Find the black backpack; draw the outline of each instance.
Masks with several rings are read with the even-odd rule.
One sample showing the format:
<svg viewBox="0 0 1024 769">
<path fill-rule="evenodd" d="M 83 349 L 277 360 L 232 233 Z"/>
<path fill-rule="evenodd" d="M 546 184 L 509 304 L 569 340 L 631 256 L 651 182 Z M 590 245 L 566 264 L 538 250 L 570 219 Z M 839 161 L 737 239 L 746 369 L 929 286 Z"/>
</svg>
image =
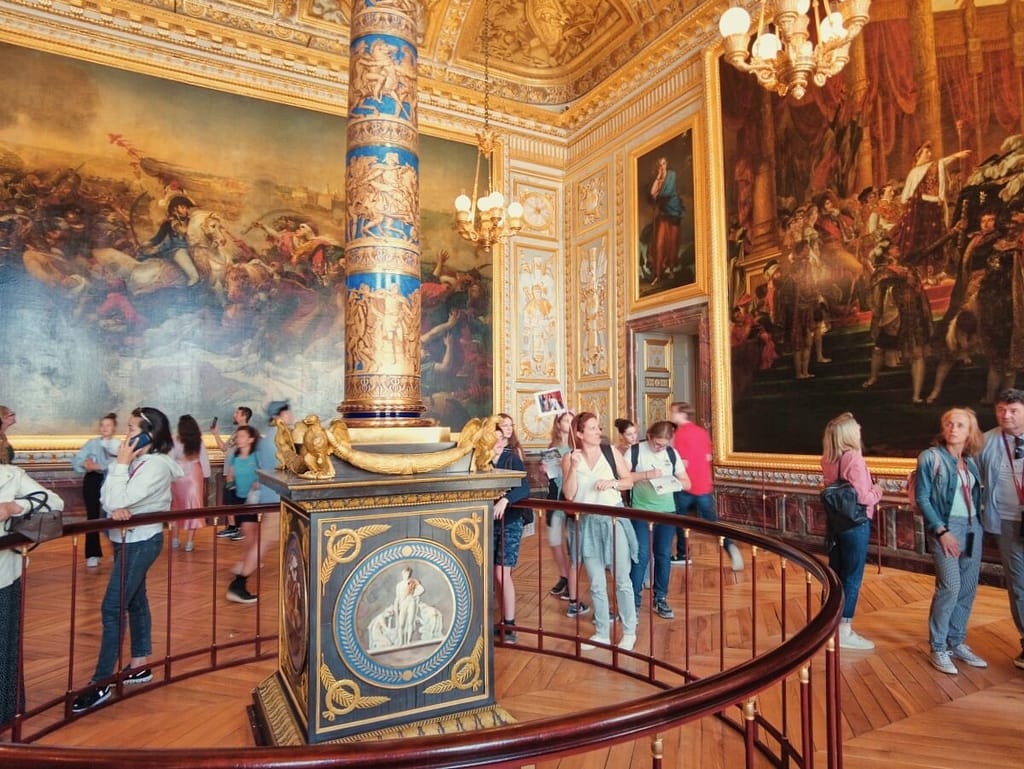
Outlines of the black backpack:
<svg viewBox="0 0 1024 769">
<path fill-rule="evenodd" d="M 631 470 L 635 473 L 639 455 L 639 443 L 631 445 L 630 450 Z M 671 461 L 673 475 L 676 475 L 676 460 L 677 454 L 672 446 L 666 446 L 666 450 Z"/>
<path fill-rule="evenodd" d="M 639 443 L 631 445 L 630 450 L 630 466 L 632 471 L 636 472 L 639 455 Z M 666 450 L 671 461 L 673 475 L 677 473 L 676 466 L 676 459 L 677 455 L 675 449 L 671 446 L 666 446 Z M 631 495 L 631 502 L 632 500 L 632 493 Z"/>
<path fill-rule="evenodd" d="M 827 516 L 828 529 L 830 533 L 842 532 L 862 524 L 868 520 L 866 506 L 858 502 L 856 491 L 850 483 L 844 479 L 840 469 L 840 474 L 835 481 L 825 487 L 819 494 Z"/>
</svg>

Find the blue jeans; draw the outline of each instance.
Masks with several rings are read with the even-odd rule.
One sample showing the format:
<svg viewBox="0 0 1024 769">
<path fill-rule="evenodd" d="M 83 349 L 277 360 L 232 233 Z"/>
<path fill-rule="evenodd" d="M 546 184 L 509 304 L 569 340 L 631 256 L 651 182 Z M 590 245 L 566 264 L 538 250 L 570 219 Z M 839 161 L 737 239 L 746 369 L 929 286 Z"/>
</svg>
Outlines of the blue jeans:
<svg viewBox="0 0 1024 769">
<path fill-rule="evenodd" d="M 673 527 L 665 524 L 655 524 L 653 528 L 653 544 L 654 570 L 653 587 L 655 600 L 666 599 L 671 566 L 672 543 L 675 532 Z M 651 539 L 649 525 L 643 521 L 632 521 L 638 542 L 638 562 L 633 564 L 630 575 L 635 595 L 635 602 L 638 607 L 641 603 L 643 585 L 648 572 L 651 555 Z"/>
<path fill-rule="evenodd" d="M 146 589 L 146 574 L 159 555 L 163 545 L 163 532 L 147 540 L 127 544 L 112 543 L 114 551 L 114 563 L 109 582 L 101 605 L 102 635 L 99 656 L 93 678 L 94 682 L 111 677 L 118 661 L 123 633 L 122 608 L 122 572 L 124 575 L 124 599 L 123 612 L 127 613 L 131 636 L 131 657 L 146 657 L 152 653 L 151 618 Z"/>
<path fill-rule="evenodd" d="M 714 508 L 714 493 L 700 494 L 692 494 L 687 491 L 676 491 L 674 496 L 677 515 L 688 515 L 692 509 L 696 508 L 697 512 L 702 519 L 713 522 L 719 520 Z M 676 527 L 676 534 L 678 539 L 676 550 L 677 556 L 682 558 L 686 556 L 687 551 L 685 531 L 683 527 Z M 725 538 L 722 546 L 727 549 L 732 545 L 731 539 Z"/>
<path fill-rule="evenodd" d="M 829 553 L 829 565 L 837 574 L 842 584 L 844 592 L 844 600 L 843 619 L 850 620 L 854 615 L 867 557 L 871 524 L 870 520 L 835 535 L 835 543 Z"/>
</svg>

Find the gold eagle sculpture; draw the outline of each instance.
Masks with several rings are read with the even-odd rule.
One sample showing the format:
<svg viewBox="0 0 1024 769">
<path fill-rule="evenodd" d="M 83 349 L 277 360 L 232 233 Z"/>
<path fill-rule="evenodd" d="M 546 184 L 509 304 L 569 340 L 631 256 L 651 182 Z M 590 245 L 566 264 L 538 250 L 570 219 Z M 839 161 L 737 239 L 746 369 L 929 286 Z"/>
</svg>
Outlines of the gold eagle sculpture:
<svg viewBox="0 0 1024 769">
<path fill-rule="evenodd" d="M 447 467 L 474 451 L 471 471 L 486 471 L 492 462 L 493 450 L 497 440 L 498 417 L 494 415 L 482 419 L 476 418 L 469 420 L 460 432 L 459 439 L 454 447 L 429 453 L 385 454 L 353 448 L 346 424 L 342 419 L 333 419 L 326 430 L 315 414 L 302 419 L 302 451 L 300 456 L 296 449 L 296 440 L 291 431 L 279 420 L 272 420 L 278 429 L 275 441 L 279 469 L 283 469 L 304 478 L 319 480 L 336 477 L 332 455 L 356 467 L 371 472 L 390 475 L 408 475 L 435 471 Z"/>
</svg>

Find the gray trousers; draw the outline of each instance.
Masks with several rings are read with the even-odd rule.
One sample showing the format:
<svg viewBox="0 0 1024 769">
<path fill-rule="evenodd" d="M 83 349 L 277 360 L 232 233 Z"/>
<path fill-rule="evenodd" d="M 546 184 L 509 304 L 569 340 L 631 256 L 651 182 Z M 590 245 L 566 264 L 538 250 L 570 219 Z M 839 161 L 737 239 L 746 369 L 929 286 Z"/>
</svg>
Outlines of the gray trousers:
<svg viewBox="0 0 1024 769">
<path fill-rule="evenodd" d="M 998 538 L 998 542 L 1012 617 L 1020 636 L 1022 652 L 1024 652 L 1024 540 L 1021 536 L 1021 522 L 1017 520 L 1005 520 L 1001 520 L 1001 530 Z"/>
<path fill-rule="evenodd" d="M 948 525 L 949 531 L 956 537 L 961 551 L 958 557 L 948 557 L 938 542 L 933 539 L 932 544 L 935 567 L 935 592 L 932 599 L 929 616 L 929 640 L 933 651 L 945 651 L 965 642 L 968 620 L 977 591 L 981 558 L 983 529 L 975 516 L 970 523 L 966 517 L 950 517 Z M 973 546 L 969 553 L 967 546 L 968 533 L 972 534 Z"/>
</svg>

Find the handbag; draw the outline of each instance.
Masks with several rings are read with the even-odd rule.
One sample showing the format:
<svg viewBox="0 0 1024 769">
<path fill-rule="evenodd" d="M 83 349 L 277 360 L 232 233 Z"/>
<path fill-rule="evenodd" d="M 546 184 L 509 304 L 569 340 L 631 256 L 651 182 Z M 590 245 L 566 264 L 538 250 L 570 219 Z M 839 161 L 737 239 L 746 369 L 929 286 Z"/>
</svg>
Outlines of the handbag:
<svg viewBox="0 0 1024 769">
<path fill-rule="evenodd" d="M 842 532 L 860 525 L 868 521 L 867 506 L 858 502 L 856 490 L 848 481 L 840 477 L 823 489 L 820 495 L 822 503 L 826 511 L 828 528 L 833 532 Z"/>
<path fill-rule="evenodd" d="M 33 491 L 21 497 L 14 498 L 28 500 L 30 504 L 30 510 L 24 514 L 10 519 L 10 531 L 18 534 L 35 543 L 34 547 L 42 542 L 61 537 L 63 533 L 63 522 L 62 511 L 52 509 L 48 495 L 45 491 Z"/>
</svg>

